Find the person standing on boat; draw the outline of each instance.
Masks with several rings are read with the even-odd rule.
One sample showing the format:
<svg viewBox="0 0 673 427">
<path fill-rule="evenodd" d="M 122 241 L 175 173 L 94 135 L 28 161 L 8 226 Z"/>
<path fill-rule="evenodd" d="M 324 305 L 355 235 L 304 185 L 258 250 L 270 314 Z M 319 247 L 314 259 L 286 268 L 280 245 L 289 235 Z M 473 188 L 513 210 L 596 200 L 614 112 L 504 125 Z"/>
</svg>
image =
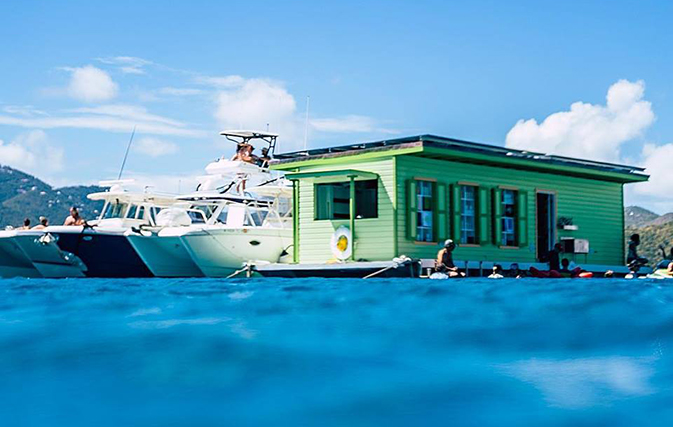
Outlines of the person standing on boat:
<svg viewBox="0 0 673 427">
<path fill-rule="evenodd" d="M 64 223 L 65 226 L 79 226 L 84 225 L 84 221 L 81 217 L 78 211 L 77 207 L 73 206 L 70 210 L 70 214 L 66 219 Z"/>
<path fill-rule="evenodd" d="M 456 246 L 453 240 L 449 239 L 445 241 L 444 246 L 438 253 L 436 262 L 435 271 L 441 273 L 447 274 L 451 278 L 464 277 L 466 274 L 459 272 L 458 268 L 455 265 L 452 258 L 452 253 Z"/>
</svg>

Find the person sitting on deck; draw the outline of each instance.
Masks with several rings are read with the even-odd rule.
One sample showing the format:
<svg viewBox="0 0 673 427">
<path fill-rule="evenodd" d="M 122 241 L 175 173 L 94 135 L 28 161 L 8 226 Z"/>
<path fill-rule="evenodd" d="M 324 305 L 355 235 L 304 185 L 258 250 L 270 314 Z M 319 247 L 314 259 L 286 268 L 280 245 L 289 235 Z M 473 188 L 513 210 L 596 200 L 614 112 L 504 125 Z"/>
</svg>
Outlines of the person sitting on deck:
<svg viewBox="0 0 673 427">
<path fill-rule="evenodd" d="M 70 210 L 70 214 L 66 219 L 64 222 L 65 227 L 66 226 L 79 226 L 84 225 L 84 221 L 81 217 L 78 211 L 77 207 L 73 206 Z"/>
<path fill-rule="evenodd" d="M 510 278 L 522 278 L 526 276 L 526 275 L 525 271 L 520 270 L 518 263 L 512 263 L 510 266 L 509 270 L 507 271 L 506 276 Z"/>
<path fill-rule="evenodd" d="M 34 230 L 40 230 L 45 228 L 48 227 L 48 220 L 46 217 L 42 216 L 39 219 L 40 223 L 32 228 Z"/>
<path fill-rule="evenodd" d="M 637 248 L 640 243 L 640 234 L 632 234 L 630 238 L 628 245 L 627 265 L 632 266 L 642 266 L 648 264 L 648 259 L 639 256 L 637 252 Z"/>
<path fill-rule="evenodd" d="M 451 278 L 464 277 L 465 275 L 464 273 L 460 272 L 454 264 L 452 257 L 452 253 L 456 246 L 453 240 L 449 239 L 445 241 L 444 246 L 438 253 L 435 267 L 435 271 L 446 274 Z"/>
<path fill-rule="evenodd" d="M 19 228 L 25 230 L 31 229 L 30 228 L 30 224 L 31 222 L 29 218 L 25 218 L 23 222 L 23 226 Z"/>
<path fill-rule="evenodd" d="M 565 277 L 570 277 L 574 278 L 579 276 L 580 273 L 582 273 L 582 269 L 580 267 L 576 267 L 572 269 L 570 267 L 570 262 L 567 258 L 563 258 L 561 261 L 561 268 L 559 271 L 560 274 Z"/>
<path fill-rule="evenodd" d="M 492 270 L 492 274 L 487 277 L 490 279 L 500 279 L 504 278 L 503 273 L 502 275 L 503 270 L 501 265 L 499 264 L 495 264 Z"/>
<path fill-rule="evenodd" d="M 270 148 L 266 147 L 261 149 L 261 156 L 257 157 L 256 158 L 256 163 L 259 167 L 263 168 L 267 168 L 271 159 L 270 158 L 268 154 L 269 149 Z"/>
</svg>

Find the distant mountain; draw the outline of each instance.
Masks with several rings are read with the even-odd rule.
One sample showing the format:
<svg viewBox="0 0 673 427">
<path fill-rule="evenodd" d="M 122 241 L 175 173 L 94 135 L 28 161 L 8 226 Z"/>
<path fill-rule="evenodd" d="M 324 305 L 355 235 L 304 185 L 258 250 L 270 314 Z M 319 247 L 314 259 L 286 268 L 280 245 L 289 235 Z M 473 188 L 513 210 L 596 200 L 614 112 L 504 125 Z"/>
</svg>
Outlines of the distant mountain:
<svg viewBox="0 0 673 427">
<path fill-rule="evenodd" d="M 625 221 L 626 227 L 639 227 L 649 223 L 659 218 L 658 214 L 637 206 L 630 206 L 625 208 Z"/>
<path fill-rule="evenodd" d="M 647 222 L 644 226 L 648 226 L 653 225 L 655 226 L 667 224 L 671 222 L 673 222 L 673 213 L 669 213 L 662 215 L 651 221 Z"/>
<path fill-rule="evenodd" d="M 96 217 L 102 207 L 102 202 L 87 200 L 86 195 L 93 192 L 103 191 L 103 188 L 96 186 L 74 186 L 55 188 L 33 176 L 7 166 L 0 166 L 0 230 L 7 225 L 17 226 L 22 225 L 24 218 L 30 218 L 32 225 L 37 224 L 39 216 L 45 216 L 49 219 L 51 224 L 61 224 L 68 215 L 71 206 L 77 206 L 85 219 L 90 219 Z"/>
</svg>

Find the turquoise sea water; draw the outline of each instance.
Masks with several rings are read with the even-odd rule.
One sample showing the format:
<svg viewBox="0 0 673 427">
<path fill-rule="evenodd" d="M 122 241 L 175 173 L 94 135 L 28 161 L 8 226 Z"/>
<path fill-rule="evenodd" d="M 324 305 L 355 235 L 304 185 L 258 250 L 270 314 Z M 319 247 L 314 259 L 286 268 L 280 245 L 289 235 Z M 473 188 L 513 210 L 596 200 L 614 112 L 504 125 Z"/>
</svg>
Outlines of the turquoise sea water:
<svg viewBox="0 0 673 427">
<path fill-rule="evenodd" d="M 126 279 L 122 280 L 94 279 L 60 280 L 0 279 L 0 426 L 417 426 L 421 425 L 484 426 L 562 425 L 659 426 L 673 423 L 673 281 L 625 280 L 487 280 L 429 281 L 406 279 L 356 280 L 312 279 L 298 280 Z"/>
</svg>

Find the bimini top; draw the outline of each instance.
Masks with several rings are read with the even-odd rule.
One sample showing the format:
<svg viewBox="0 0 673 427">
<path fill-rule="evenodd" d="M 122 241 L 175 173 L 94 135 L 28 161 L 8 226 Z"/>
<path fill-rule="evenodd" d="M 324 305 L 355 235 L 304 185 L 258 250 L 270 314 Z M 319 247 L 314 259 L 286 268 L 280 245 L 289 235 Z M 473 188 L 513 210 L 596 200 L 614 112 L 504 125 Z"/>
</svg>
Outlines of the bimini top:
<svg viewBox="0 0 673 427">
<path fill-rule="evenodd" d="M 220 136 L 228 136 L 247 139 L 254 138 L 275 138 L 279 136 L 276 134 L 266 132 L 246 130 L 227 130 L 220 132 Z"/>
<path fill-rule="evenodd" d="M 367 154 L 368 158 L 410 154 L 425 157 L 438 158 L 476 164 L 485 164 L 516 169 L 536 170 L 552 173 L 560 173 L 626 183 L 646 181 L 649 177 L 644 172 L 645 168 L 533 152 L 425 134 L 421 135 L 379 141 L 277 154 L 271 164 L 272 169 L 292 169 L 300 166 L 334 162 L 347 163 L 346 156 L 354 156 Z"/>
</svg>

